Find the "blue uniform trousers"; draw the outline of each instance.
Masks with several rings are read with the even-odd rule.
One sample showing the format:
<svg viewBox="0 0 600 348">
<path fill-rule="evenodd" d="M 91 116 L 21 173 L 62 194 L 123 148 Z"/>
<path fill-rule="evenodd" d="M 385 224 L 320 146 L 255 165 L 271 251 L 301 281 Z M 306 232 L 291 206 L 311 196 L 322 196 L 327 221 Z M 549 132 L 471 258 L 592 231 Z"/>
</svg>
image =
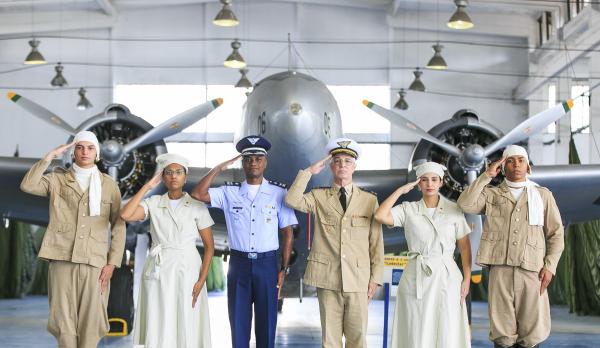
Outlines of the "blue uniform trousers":
<svg viewBox="0 0 600 348">
<path fill-rule="evenodd" d="M 249 347 L 252 319 L 252 307 L 254 303 L 256 348 L 273 348 L 275 339 L 277 318 L 277 280 L 278 276 L 277 261 L 277 252 L 273 251 L 262 253 L 245 253 L 232 250 L 227 278 L 229 319 L 231 328 L 232 344 L 234 348 L 245 348 Z"/>
</svg>

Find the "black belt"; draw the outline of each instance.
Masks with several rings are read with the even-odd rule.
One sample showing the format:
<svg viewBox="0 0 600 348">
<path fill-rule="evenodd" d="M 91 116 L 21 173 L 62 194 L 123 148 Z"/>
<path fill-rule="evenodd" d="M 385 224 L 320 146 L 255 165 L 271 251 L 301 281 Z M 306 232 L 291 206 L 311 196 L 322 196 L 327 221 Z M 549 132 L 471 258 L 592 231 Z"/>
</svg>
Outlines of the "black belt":
<svg viewBox="0 0 600 348">
<path fill-rule="evenodd" d="M 277 255 L 277 250 L 274 250 L 266 252 L 245 252 L 234 250 L 233 249 L 229 251 L 232 256 L 234 256 L 249 259 L 257 259 L 275 256 Z"/>
</svg>

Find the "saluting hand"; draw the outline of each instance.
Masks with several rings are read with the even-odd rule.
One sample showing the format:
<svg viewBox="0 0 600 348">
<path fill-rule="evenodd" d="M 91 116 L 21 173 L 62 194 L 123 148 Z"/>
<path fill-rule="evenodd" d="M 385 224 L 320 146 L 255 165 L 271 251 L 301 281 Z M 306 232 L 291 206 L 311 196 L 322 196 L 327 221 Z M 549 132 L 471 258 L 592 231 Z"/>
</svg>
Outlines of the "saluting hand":
<svg viewBox="0 0 600 348">
<path fill-rule="evenodd" d="M 314 163 L 305 170 L 309 171 L 311 174 L 315 175 L 321 172 L 325 166 L 327 161 L 333 156 L 330 153 L 329 155 L 322 159 Z"/>
<path fill-rule="evenodd" d="M 504 157 L 499 160 L 490 164 L 486 170 L 486 174 L 491 178 L 493 178 L 497 176 L 500 171 L 502 163 L 504 163 L 505 162 L 507 157 Z"/>
<path fill-rule="evenodd" d="M 192 303 L 192 308 L 195 308 L 195 305 L 197 301 L 197 299 L 202 289 L 203 285 L 204 284 L 200 281 L 197 281 L 194 285 L 192 293 L 192 298 L 193 296 Z"/>
<path fill-rule="evenodd" d="M 235 157 L 216 166 L 215 169 L 219 172 L 221 172 L 227 170 L 229 166 L 230 166 L 241 157 L 241 154 Z"/>
<path fill-rule="evenodd" d="M 409 192 L 417 186 L 420 181 L 420 178 L 417 178 L 417 180 L 412 182 L 410 182 L 400 187 L 399 189 L 403 195 Z"/>
<path fill-rule="evenodd" d="M 45 156 L 45 160 L 50 161 L 58 157 L 63 155 L 69 148 L 75 145 L 75 144 L 74 140 L 72 143 L 66 144 L 61 145 L 51 151 Z"/>
<path fill-rule="evenodd" d="M 162 180 L 162 171 L 159 171 L 155 176 L 146 183 L 147 188 L 150 190 L 156 187 Z"/>
</svg>

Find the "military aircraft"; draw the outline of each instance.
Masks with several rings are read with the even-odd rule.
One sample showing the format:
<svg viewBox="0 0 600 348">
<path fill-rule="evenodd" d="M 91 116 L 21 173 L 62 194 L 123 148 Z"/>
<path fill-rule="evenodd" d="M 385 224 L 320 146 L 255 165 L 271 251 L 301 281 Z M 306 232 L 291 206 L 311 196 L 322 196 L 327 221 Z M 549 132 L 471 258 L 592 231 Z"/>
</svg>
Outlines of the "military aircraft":
<svg viewBox="0 0 600 348">
<path fill-rule="evenodd" d="M 340 113 L 334 97 L 322 82 L 308 75 L 294 71 L 285 71 L 266 77 L 255 85 L 244 106 L 239 130 L 236 139 L 249 135 L 262 135 L 273 143 L 265 176 L 270 179 L 290 184 L 299 170 L 322 158 L 327 141 L 343 136 Z M 359 170 L 354 175 L 355 184 L 378 193 L 381 200 L 386 197 L 397 187 L 407 182 L 412 174 L 412 167 L 424 161 L 431 160 L 444 164 L 448 170 L 441 193 L 451 199 L 456 199 L 462 190 L 484 170 L 487 163 L 500 157 L 502 148 L 510 144 L 525 140 L 568 112 L 570 103 L 566 102 L 525 120 L 506 135 L 482 120 L 471 110 L 459 110 L 452 118 L 437 125 L 427 132 L 397 113 L 366 101 L 365 105 L 395 124 L 415 133 L 421 137 L 413 152 L 408 169 L 376 170 Z M 154 160 L 157 155 L 166 151 L 163 138 L 177 116 L 153 129 L 146 121 L 134 115 L 124 105 L 112 104 L 103 112 L 66 133 L 87 129 L 96 133 L 102 145 L 100 168 L 118 179 L 124 200 L 136 192 L 157 170 Z M 600 165 L 564 165 L 560 166 L 535 166 L 532 179 L 553 191 L 566 224 L 600 218 Z M 0 200 L 0 212 L 4 217 L 41 224 L 47 223 L 47 201 L 21 193 L 18 189 L 21 178 L 37 159 L 0 157 L 1 194 L 12 199 Z M 294 230 L 295 238 L 290 275 L 286 279 L 283 292 L 287 296 L 301 295 L 304 288 L 301 281 L 311 243 L 311 216 L 297 212 L 299 224 Z M 29 100 L 26 109 L 49 123 L 65 128 L 62 119 Z M 384 228 L 385 252 L 399 251 L 405 243 L 399 231 Z M 210 212 L 217 223 L 214 230 L 221 231 L 222 241 L 216 245 L 220 252 L 227 254 L 228 250 L 222 212 L 215 210 Z M 217 177 L 213 185 L 220 185 L 227 181 L 244 181 L 242 169 L 229 169 Z M 331 174 L 326 170 L 310 179 L 309 187 L 331 185 Z M 191 168 L 186 189 L 190 189 L 210 168 Z M 206 116 L 212 102 L 198 107 L 204 112 L 195 112 L 196 121 Z M 481 232 L 481 217 L 468 217 L 475 230 Z M 52 165 L 69 165 L 69 157 Z M 401 198 L 412 200 L 417 199 L 417 192 Z M 475 249 L 479 233 L 474 233 L 473 243 Z M 172 134 L 182 129 L 175 127 Z"/>
</svg>

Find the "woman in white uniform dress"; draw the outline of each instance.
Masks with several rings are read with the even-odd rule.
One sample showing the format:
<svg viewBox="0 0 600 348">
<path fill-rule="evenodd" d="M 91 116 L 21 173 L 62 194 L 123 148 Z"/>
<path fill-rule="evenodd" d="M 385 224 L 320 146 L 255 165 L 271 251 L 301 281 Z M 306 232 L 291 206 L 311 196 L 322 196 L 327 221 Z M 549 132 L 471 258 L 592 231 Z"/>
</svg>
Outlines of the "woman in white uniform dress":
<svg viewBox="0 0 600 348">
<path fill-rule="evenodd" d="M 205 204 L 192 198 L 182 190 L 186 180 L 188 162 L 184 157 L 173 154 L 165 154 L 157 157 L 157 162 L 162 171 L 140 189 L 121 211 L 121 217 L 126 221 L 137 221 L 150 218 L 152 246 L 145 262 L 134 324 L 134 344 L 143 345 L 148 348 L 164 348 L 168 347 L 187 348 L 210 347 L 211 343 L 207 292 L 205 282 L 214 252 L 214 244 L 211 227 L 214 223 Z M 145 194 L 160 183 L 161 178 L 169 192 L 162 195 L 155 195 L 142 200 Z M 196 248 L 196 241 L 199 235 L 204 246 L 204 264 Z"/>
<path fill-rule="evenodd" d="M 470 229 L 460 208 L 454 203 L 441 196 L 438 192 L 442 185 L 445 167 L 433 162 L 427 162 L 415 168 L 418 179 L 399 188 L 382 203 L 375 214 L 375 219 L 383 224 L 403 227 L 408 245 L 409 262 L 404 271 L 397 290 L 396 305 L 392 329 L 392 348 L 459 348 L 470 347 L 470 335 L 465 300 L 470 285 L 471 251 L 468 236 Z M 403 203 L 392 208 L 399 197 L 409 192 L 417 185 L 424 196 L 420 201 Z M 453 258 L 457 243 L 461 254 L 464 278 Z"/>
</svg>

